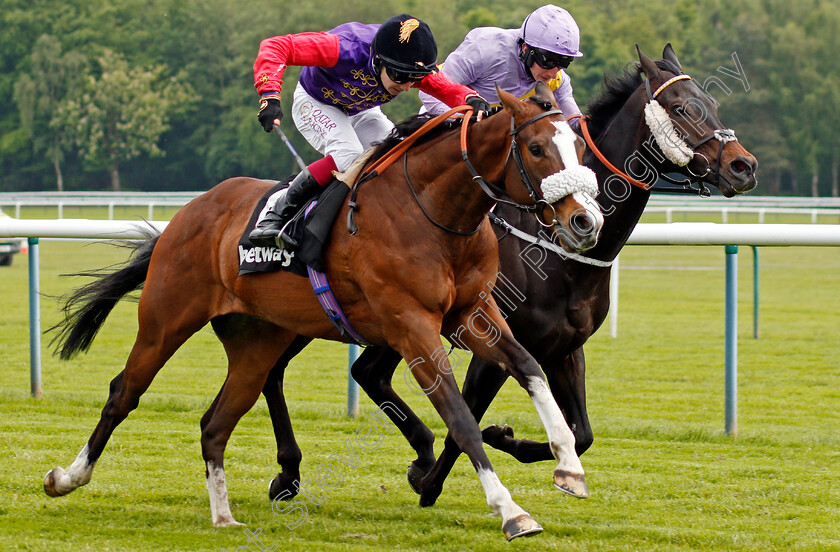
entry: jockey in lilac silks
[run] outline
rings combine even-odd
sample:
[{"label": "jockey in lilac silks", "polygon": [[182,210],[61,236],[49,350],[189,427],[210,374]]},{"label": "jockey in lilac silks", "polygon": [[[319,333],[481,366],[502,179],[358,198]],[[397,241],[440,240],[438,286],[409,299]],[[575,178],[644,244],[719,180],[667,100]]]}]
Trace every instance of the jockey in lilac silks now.
[{"label": "jockey in lilac silks", "polygon": [[351,22],[326,32],[276,36],[262,41],[254,67],[255,86],[260,96],[259,121],[269,133],[283,116],[280,101],[283,72],[288,65],[304,66],[293,95],[292,116],[298,130],[316,150],[325,156],[300,173],[278,197],[263,214],[249,237],[255,244],[294,248],[299,245],[284,232],[285,226],[301,206],[332,180],[334,171],[344,171],[373,143],[384,139],[394,126],[379,107],[411,88],[417,88],[449,107],[471,104],[478,113],[489,109],[487,102],[471,88],[453,82],[436,69],[437,45],[427,24],[407,14],[392,17],[381,25]]},{"label": "jockey in lilac silks", "polygon": [[[567,10],[553,5],[546,5],[532,12],[524,21],[520,29],[504,29],[492,27],[477,28],[469,32],[460,46],[447,56],[441,70],[450,80],[470,87],[493,104],[499,102],[496,86],[519,97],[524,97],[533,94],[537,80],[547,84],[554,92],[555,100],[566,117],[580,114],[580,110],[573,97],[570,79],[565,70],[574,59],[583,55],[579,49],[580,35],[578,26]],[[430,95],[420,92],[425,111],[436,114],[446,111],[444,104]],[[571,123],[576,127],[576,120]]]}]

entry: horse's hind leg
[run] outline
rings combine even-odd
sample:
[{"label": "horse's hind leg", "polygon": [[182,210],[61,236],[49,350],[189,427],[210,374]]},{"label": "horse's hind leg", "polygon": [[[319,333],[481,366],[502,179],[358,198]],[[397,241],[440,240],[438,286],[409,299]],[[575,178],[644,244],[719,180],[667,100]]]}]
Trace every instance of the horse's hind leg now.
[{"label": "horse's hind leg", "polygon": [[[297,495],[298,489],[293,483],[300,480],[299,468],[302,458],[302,454],[296,442],[283,391],[284,372],[289,362],[311,342],[312,338],[298,335],[273,366],[261,391],[265,397],[273,427],[277,449],[277,461],[282,470],[269,484],[269,500],[288,500]],[[253,342],[264,337],[276,327],[260,319],[242,315],[227,315],[212,319],[213,328],[222,341],[231,340],[232,345],[238,331],[247,330],[245,338]],[[223,387],[202,419],[202,431],[212,416],[222,391]]]},{"label": "horse's hind leg", "polygon": [[[145,292],[139,306],[139,327],[136,339],[123,371],[111,381],[109,396],[101,414],[100,420],[90,438],[68,470],[57,467],[47,473],[44,479],[44,490],[50,497],[62,496],[89,482],[95,465],[114,430],[138,404],[141,397],[165,363],[186,340],[207,322],[202,314],[189,306],[179,309],[180,304],[175,297],[166,297],[172,301],[162,301],[160,297],[151,298],[152,291]],[[164,310],[153,305],[167,305]]]},{"label": "horse's hind leg", "polygon": [[[206,480],[211,509],[212,523],[217,527],[239,525],[232,515],[228,498],[224,468],[224,451],[231,434],[239,420],[253,405],[266,384],[266,379],[277,359],[294,340],[296,334],[248,317],[245,324],[229,324],[224,331],[219,331],[219,325],[213,324],[225,348],[229,361],[228,376],[220,392],[201,421],[202,434],[201,438],[202,454],[206,467]],[[290,423],[286,426],[291,433]]]},{"label": "horse's hind leg", "polygon": [[391,383],[394,372],[402,357],[393,349],[385,347],[367,347],[353,365],[351,371],[353,377],[381,410],[386,413],[403,434],[417,454],[417,458],[409,466],[407,477],[412,489],[419,494],[420,490],[419,483],[435,463],[433,445],[435,437],[433,433],[395,392]]},{"label": "horse's hind leg", "polygon": [[285,370],[289,362],[313,340],[304,336],[297,336],[290,346],[277,361],[269,374],[262,391],[267,404],[274,432],[277,449],[277,462],[282,469],[269,484],[269,500],[289,500],[298,494],[300,476],[299,468],[302,458],[302,454],[296,442],[283,391],[283,381]]}]

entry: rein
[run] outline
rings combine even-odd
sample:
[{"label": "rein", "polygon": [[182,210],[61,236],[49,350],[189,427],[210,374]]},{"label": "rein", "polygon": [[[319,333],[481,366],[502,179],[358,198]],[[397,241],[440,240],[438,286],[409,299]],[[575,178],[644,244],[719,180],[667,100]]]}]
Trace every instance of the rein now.
[{"label": "rein", "polygon": [[579,125],[586,143],[601,163],[613,173],[625,179],[632,185],[648,191],[651,185],[632,178],[628,175],[613,165],[597,147],[589,132],[587,121],[587,117],[580,115],[574,115],[568,119],[580,118]]},{"label": "rein", "polygon": [[362,184],[378,176],[386,169],[401,155],[408,150],[413,143],[423,135],[457,113],[462,112],[471,112],[473,108],[468,105],[453,108],[431,119],[425,123],[416,131],[402,141],[384,156],[376,161],[359,179],[356,184],[352,187],[348,203],[349,211],[347,217],[347,227],[350,235],[354,235],[358,232],[358,228],[354,221],[354,213],[359,207],[356,201],[358,191]]},{"label": "rein", "polygon": [[469,160],[466,144],[466,129],[462,125],[461,138],[462,157],[474,180],[491,199],[498,203],[502,203],[514,206],[518,209],[531,213],[537,213],[547,203],[540,194],[526,170],[519,146],[516,140],[516,136],[522,129],[547,116],[562,114],[562,110],[556,109],[540,113],[517,127],[516,127],[512,116],[510,134],[512,138],[511,143],[505,163],[505,167],[512,156],[519,171],[521,179],[535,205],[524,205],[501,197],[497,192],[498,188],[494,186],[478,174]]},{"label": "rein", "polygon": [[[664,180],[672,184],[679,185],[681,189],[662,188],[634,179],[613,165],[597,147],[589,132],[586,116],[574,115],[568,119],[579,118],[581,132],[587,145],[602,164],[614,174],[624,179],[633,186],[646,190],[651,190],[674,193],[696,193],[703,197],[712,195],[701,179],[712,173],[714,178],[714,186],[718,185],[722,177],[720,173],[721,158],[725,144],[730,141],[738,141],[733,130],[729,129],[717,129],[693,144],[686,144],[692,151],[692,156],[698,156],[704,159],[706,163],[705,171],[698,175],[685,165],[689,175],[686,180],[676,180],[664,174],[658,175]],[[683,80],[692,80],[691,76],[684,74],[679,74],[667,80],[653,92],[651,92],[650,81],[645,78],[645,85],[649,103],[656,102],[656,97],[673,83]],[[713,170],[709,159],[704,155],[694,150],[714,138],[719,140],[720,144],[717,157],[717,168]],[[698,184],[698,188],[691,187],[694,183]]]},{"label": "rein", "polygon": [[541,196],[526,169],[516,139],[516,134],[529,125],[547,116],[562,114],[559,109],[551,110],[538,114],[517,127],[512,116],[510,134],[512,138],[507,158],[513,157],[519,170],[521,179],[534,203],[533,205],[525,205],[499,196],[494,190],[495,186],[479,175],[468,158],[467,143],[467,134],[472,106],[465,105],[450,109],[423,124],[419,129],[406,138],[369,168],[352,188],[348,206],[347,226],[349,234],[356,235],[358,228],[354,221],[354,212],[359,208],[356,198],[358,191],[362,184],[378,176],[402,155],[406,181],[426,218],[437,227],[454,234],[468,236],[477,233],[483,225],[483,221],[473,231],[463,232],[448,228],[433,220],[420,202],[418,197],[408,178],[407,171],[407,150],[423,135],[457,113],[463,112],[460,134],[461,155],[474,182],[478,184],[486,195],[498,203],[504,203],[530,213],[536,213],[545,205],[549,205]]}]

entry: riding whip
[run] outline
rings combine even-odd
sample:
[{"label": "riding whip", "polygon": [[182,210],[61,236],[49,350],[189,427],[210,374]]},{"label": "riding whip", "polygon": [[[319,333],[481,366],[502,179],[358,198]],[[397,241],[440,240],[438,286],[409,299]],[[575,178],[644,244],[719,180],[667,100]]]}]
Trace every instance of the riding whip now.
[{"label": "riding whip", "polygon": [[276,118],[273,123],[273,130],[281,139],[285,144],[292,154],[295,160],[301,169],[301,171],[308,175],[309,173],[306,165],[293,146],[288,138],[282,130],[279,125],[280,121]]}]

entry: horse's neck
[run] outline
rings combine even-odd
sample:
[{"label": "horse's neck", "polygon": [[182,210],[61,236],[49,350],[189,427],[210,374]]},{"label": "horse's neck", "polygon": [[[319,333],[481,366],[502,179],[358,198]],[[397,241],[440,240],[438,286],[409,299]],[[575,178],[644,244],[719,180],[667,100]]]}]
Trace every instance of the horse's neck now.
[{"label": "horse's neck", "polygon": [[[595,157],[591,150],[587,150],[583,163],[593,169],[601,188],[598,199],[604,215],[604,223],[597,245],[586,255],[603,260],[611,260],[615,258],[626,243],[635,226],[639,220],[650,196],[650,192],[629,184],[615,175]],[[643,112],[644,101],[635,93],[615,116],[598,140],[598,148],[613,165],[626,172],[625,162],[633,156],[644,155],[645,150],[643,137],[647,135]],[[609,181],[609,189],[603,189]],[[634,139],[628,140],[629,135]]]},{"label": "horse's neck", "polygon": [[[418,193],[419,199],[431,218],[445,227],[462,232],[472,231],[482,223],[494,202],[473,179],[461,153],[459,133],[453,133],[424,147],[419,147],[408,165],[410,179]],[[483,122],[480,131],[470,128],[468,144],[468,159],[479,174],[503,189],[503,185],[499,182],[503,177],[506,146],[504,139],[509,120],[500,114],[492,124],[490,120]],[[502,132],[494,132],[497,127],[503,128]]]}]

